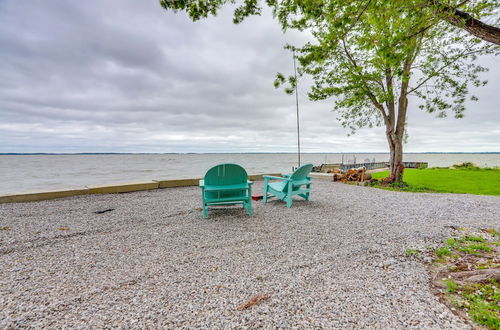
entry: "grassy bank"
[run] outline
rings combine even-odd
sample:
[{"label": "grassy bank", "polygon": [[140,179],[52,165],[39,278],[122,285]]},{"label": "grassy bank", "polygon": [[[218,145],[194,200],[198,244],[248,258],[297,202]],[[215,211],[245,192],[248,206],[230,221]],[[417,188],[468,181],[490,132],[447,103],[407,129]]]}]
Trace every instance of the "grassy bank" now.
[{"label": "grassy bank", "polygon": [[449,307],[455,314],[465,318],[469,318],[478,324],[491,329],[500,329],[500,307],[498,303],[500,299],[500,288],[496,269],[500,266],[498,256],[500,241],[500,233],[494,228],[484,229],[458,228],[457,236],[449,238],[440,246],[431,251],[420,251],[413,249],[407,249],[406,256],[419,258],[422,254],[430,256],[433,260],[429,266],[434,292],[443,303]]},{"label": "grassy bank", "polygon": [[[430,168],[428,169],[405,169],[403,179],[407,186],[395,187],[384,187],[387,189],[422,192],[466,193],[470,194],[487,195],[500,195],[500,169],[482,169],[476,168],[470,169]],[[379,179],[389,176],[389,171],[373,173],[373,178]]]}]

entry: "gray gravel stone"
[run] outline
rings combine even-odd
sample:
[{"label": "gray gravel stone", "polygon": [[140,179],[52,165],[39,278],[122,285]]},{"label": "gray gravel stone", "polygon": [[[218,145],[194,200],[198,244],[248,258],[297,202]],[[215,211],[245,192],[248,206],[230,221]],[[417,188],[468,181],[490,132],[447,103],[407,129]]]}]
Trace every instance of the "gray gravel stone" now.
[{"label": "gray gravel stone", "polygon": [[[428,289],[429,277],[423,264],[404,255],[407,248],[423,250],[429,246],[435,246],[452,233],[450,226],[496,227],[500,225],[500,198],[491,196],[401,193],[315,180],[311,202],[296,200],[289,210],[282,201],[254,202],[254,216],[249,218],[241,207],[212,209],[208,220],[203,220],[199,210],[200,194],[197,187],[192,187],[110,195],[94,195],[40,202],[0,205],[0,226],[11,226],[10,230],[0,230],[0,328],[89,328],[155,327],[218,328],[393,328],[459,329],[471,327],[447,310]],[[236,309],[257,294],[269,294],[271,299],[244,310]],[[101,214],[93,212],[111,208],[115,210]],[[261,191],[262,183],[256,182],[255,191]]]}]

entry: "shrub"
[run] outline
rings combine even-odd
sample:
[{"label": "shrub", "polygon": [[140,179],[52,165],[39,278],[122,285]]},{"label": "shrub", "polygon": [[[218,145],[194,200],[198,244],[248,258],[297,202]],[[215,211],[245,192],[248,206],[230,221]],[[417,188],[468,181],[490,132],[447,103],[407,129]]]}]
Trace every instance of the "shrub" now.
[{"label": "shrub", "polygon": [[406,182],[402,181],[403,182],[394,182],[389,185],[393,188],[403,189],[408,187],[408,184]]},{"label": "shrub", "polygon": [[479,236],[478,236],[469,235],[465,237],[465,240],[469,241],[480,242],[484,242],[485,240],[485,239]]},{"label": "shrub", "polygon": [[454,238],[449,238],[446,240],[446,244],[451,247],[455,247],[458,243],[458,241]]},{"label": "shrub", "polygon": [[426,163],[423,163],[419,165],[418,169],[422,169],[420,170],[424,169],[427,169],[428,167]]},{"label": "shrub", "polygon": [[450,249],[447,247],[442,247],[435,250],[436,255],[440,257],[448,255],[451,253]]},{"label": "shrub", "polygon": [[457,169],[468,170],[479,170],[480,168],[471,162],[464,162],[460,164],[457,164],[453,165],[453,168]]},{"label": "shrub", "polygon": [[415,256],[419,256],[420,254],[420,252],[418,250],[414,249],[407,249],[406,251],[406,255],[411,257]]},{"label": "shrub", "polygon": [[458,284],[453,281],[454,280],[449,279],[445,281],[447,282],[446,283],[447,291],[451,293],[456,293],[458,288],[459,288]]},{"label": "shrub", "polygon": [[479,251],[489,252],[493,249],[490,247],[485,243],[471,243],[473,244],[464,245],[459,247],[458,250],[462,252],[477,255],[479,254]]}]

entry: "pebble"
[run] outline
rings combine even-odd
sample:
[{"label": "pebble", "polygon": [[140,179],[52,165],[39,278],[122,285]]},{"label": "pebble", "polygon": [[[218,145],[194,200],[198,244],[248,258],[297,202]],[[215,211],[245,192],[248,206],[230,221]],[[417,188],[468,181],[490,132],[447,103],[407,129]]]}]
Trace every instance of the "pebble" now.
[{"label": "pebble", "polygon": [[[315,180],[310,202],[295,199],[292,209],[275,199],[266,204],[254,202],[254,216],[250,218],[241,207],[211,209],[207,220],[203,219],[200,210],[200,192],[198,187],[175,188],[123,194],[78,196],[69,198],[29,203],[0,204],[0,226],[10,226],[12,230],[0,232],[0,328],[276,328],[381,328],[470,329],[470,325],[447,310],[429,290],[429,276],[423,264],[405,255],[407,249],[438,245],[451,234],[448,226],[485,228],[500,227],[500,197],[464,195],[403,193]],[[255,296],[269,294],[269,299],[242,310],[237,309]],[[261,192],[263,182],[255,182],[254,193]],[[93,212],[107,209],[115,209],[100,215]]]}]

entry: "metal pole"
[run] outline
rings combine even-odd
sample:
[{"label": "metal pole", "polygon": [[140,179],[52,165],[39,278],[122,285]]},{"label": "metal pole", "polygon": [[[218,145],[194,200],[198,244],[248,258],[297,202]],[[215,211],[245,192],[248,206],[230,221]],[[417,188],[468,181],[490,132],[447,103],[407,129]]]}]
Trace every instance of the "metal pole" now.
[{"label": "metal pole", "polygon": [[297,71],[296,66],[295,51],[293,50],[294,69],[295,75],[295,86],[296,102],[297,122],[297,135],[298,155],[298,167],[300,167],[300,140],[299,113],[299,107],[298,94],[298,90]]}]

